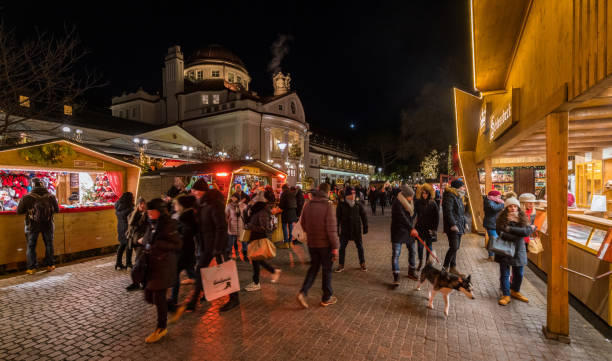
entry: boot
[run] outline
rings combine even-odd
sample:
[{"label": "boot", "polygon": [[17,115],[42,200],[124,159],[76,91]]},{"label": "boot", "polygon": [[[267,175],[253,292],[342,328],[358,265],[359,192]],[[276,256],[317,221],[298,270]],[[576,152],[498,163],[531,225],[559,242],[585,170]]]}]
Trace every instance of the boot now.
[{"label": "boot", "polygon": [[393,276],[393,281],[392,285],[395,287],[398,287],[400,284],[399,277],[399,273],[395,273],[394,271]]},{"label": "boot", "polygon": [[499,299],[498,304],[504,306],[508,304],[511,300],[510,296],[503,296]]},{"label": "boot", "polygon": [[464,278],[465,276],[465,275],[459,272],[455,266],[451,266],[449,272],[454,274],[460,277]]},{"label": "boot", "polygon": [[528,303],[529,302],[528,298],[523,295],[519,292],[517,292],[513,290],[511,290],[511,297],[519,300],[520,301]]},{"label": "boot", "polygon": [[417,277],[416,272],[414,268],[410,268],[408,274],[408,278],[416,281],[417,279],[418,281],[418,275]]}]

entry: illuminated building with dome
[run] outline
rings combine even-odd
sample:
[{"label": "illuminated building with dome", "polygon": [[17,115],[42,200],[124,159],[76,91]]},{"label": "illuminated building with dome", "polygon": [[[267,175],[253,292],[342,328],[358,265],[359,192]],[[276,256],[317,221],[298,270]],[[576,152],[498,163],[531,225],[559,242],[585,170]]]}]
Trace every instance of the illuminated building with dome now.
[{"label": "illuminated building with dome", "polygon": [[251,90],[251,78],[242,60],[231,51],[219,45],[210,45],[205,48],[195,51],[189,58],[185,58],[179,45],[170,47],[165,57],[162,71],[163,83],[161,95],[148,93],[141,89],[136,92],[113,97],[111,108],[113,116],[144,123],[161,128],[176,125],[181,127],[196,138],[216,149],[237,149],[241,156],[259,159],[287,171],[289,185],[301,182],[308,157],[308,125],[300,98],[290,87],[291,76],[279,72],[273,76],[274,95],[262,96]]}]

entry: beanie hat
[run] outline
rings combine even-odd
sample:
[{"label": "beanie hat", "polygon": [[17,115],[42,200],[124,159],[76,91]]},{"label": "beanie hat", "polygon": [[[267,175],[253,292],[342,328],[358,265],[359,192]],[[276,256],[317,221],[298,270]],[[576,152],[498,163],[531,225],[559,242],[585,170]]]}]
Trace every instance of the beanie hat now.
[{"label": "beanie hat", "polygon": [[412,188],[407,184],[404,184],[400,186],[401,192],[404,197],[412,197],[414,196],[414,192]]},{"label": "beanie hat", "polygon": [[162,213],[163,213],[167,212],[168,208],[167,209],[168,206],[166,202],[159,198],[155,198],[147,203],[147,209],[150,210],[157,210]]},{"label": "beanie hat", "polygon": [[462,180],[458,179],[451,181],[451,187],[458,189],[464,186],[464,182]]},{"label": "beanie hat", "polygon": [[345,195],[350,195],[356,190],[353,187],[349,186],[347,186],[344,191]]},{"label": "beanie hat", "polygon": [[537,202],[536,197],[534,194],[528,193],[524,193],[519,196],[519,202],[523,203],[534,202],[534,203]]},{"label": "beanie hat", "polygon": [[518,200],[516,198],[512,197],[508,198],[507,198],[504,203],[504,208],[506,208],[511,205],[515,205],[520,208],[520,204]]},{"label": "beanie hat", "polygon": [[44,187],[43,182],[38,178],[32,178],[31,182],[34,186],[35,187]]},{"label": "beanie hat", "polygon": [[184,209],[194,208],[196,204],[196,200],[195,196],[191,195],[181,195],[176,198],[176,202]]},{"label": "beanie hat", "polygon": [[209,190],[208,183],[203,179],[205,178],[199,178],[192,186],[192,190],[202,191],[206,191]]},{"label": "beanie hat", "polygon": [[494,190],[490,191],[487,195],[493,197],[497,197],[501,196],[501,192],[500,192],[496,190]]}]

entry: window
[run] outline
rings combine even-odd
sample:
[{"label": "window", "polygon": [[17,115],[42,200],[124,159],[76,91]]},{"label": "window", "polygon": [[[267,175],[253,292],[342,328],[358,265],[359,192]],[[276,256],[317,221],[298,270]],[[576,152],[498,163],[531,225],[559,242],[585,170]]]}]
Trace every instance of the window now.
[{"label": "window", "polygon": [[199,80],[203,79],[203,72],[202,70],[198,70],[197,73],[197,79]]},{"label": "window", "polygon": [[201,100],[202,100],[202,104],[207,104],[205,105],[209,104],[209,98],[207,94],[203,94]]},{"label": "window", "polygon": [[73,110],[72,106],[68,105],[64,105],[63,108],[64,115],[72,116],[73,114]]},{"label": "window", "polygon": [[220,100],[220,98],[219,94],[213,94],[213,104],[219,104]]},{"label": "window", "polygon": [[219,70],[212,70],[212,77],[217,77],[217,79],[220,75],[220,74]]},{"label": "window", "polygon": [[188,77],[192,79],[194,78],[194,72],[193,70],[188,72]]},{"label": "window", "polygon": [[296,114],[296,106],[294,102],[291,102],[291,110],[292,114]]},{"label": "window", "polygon": [[242,80],[240,76],[237,76],[237,83],[241,84],[242,82]]},{"label": "window", "polygon": [[233,83],[234,81],[234,73],[231,73],[231,71],[228,75],[228,82]]},{"label": "window", "polygon": [[281,111],[283,111],[283,105],[281,104],[278,105],[278,110]]},{"label": "window", "polygon": [[29,97],[21,95],[19,97],[19,104],[20,106],[29,108],[30,106],[30,104]]},{"label": "window", "polygon": [[134,108],[136,107],[132,108],[132,118],[136,118],[136,108]]}]

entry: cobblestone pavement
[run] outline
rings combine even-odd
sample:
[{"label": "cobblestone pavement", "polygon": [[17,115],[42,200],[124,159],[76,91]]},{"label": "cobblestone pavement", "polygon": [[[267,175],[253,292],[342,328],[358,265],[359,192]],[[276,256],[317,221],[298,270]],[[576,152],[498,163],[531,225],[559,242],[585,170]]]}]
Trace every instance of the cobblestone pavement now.
[{"label": "cobblestone pavement", "polygon": [[[307,252],[301,247],[279,251],[279,256],[271,263],[284,269],[279,284],[271,284],[265,271],[260,293],[241,293],[241,307],[221,315],[218,310],[224,299],[201,305],[197,312],[186,314],[178,324],[169,326],[169,335],[158,344],[146,345],[143,338],[155,328],[155,308],[144,302],[141,292],[128,293],[123,289],[129,283],[126,271],[115,271],[112,256],[61,267],[52,273],[41,272],[34,276],[17,276],[0,281],[0,360],[66,360],[89,359],[118,360],[473,360],[612,360],[612,346],[575,311],[571,312],[571,344],[567,345],[543,339],[540,326],[545,323],[545,297],[526,279],[522,289],[530,300],[529,304],[514,301],[507,307],[498,306],[498,264],[484,262],[485,252],[480,246],[481,238],[467,235],[459,253],[458,268],[472,274],[476,299],[470,300],[458,292],[452,294],[449,318],[444,318],[442,297],[436,298],[433,311],[426,308],[426,291],[414,291],[415,282],[407,279],[407,255],[402,256],[403,279],[399,289],[391,290],[389,217],[370,218],[370,232],[364,240],[369,272],[359,271],[355,247],[348,246],[346,272],[333,275],[333,284],[339,303],[324,309],[317,305],[321,295],[319,278],[309,296],[310,308],[306,310],[299,308],[295,298],[308,266]],[[239,269],[242,286],[247,285],[251,276],[250,265],[240,262]],[[442,234],[435,248],[439,254],[444,254],[446,237]],[[528,271],[527,278],[536,277]],[[188,293],[190,285],[182,289]]]}]

